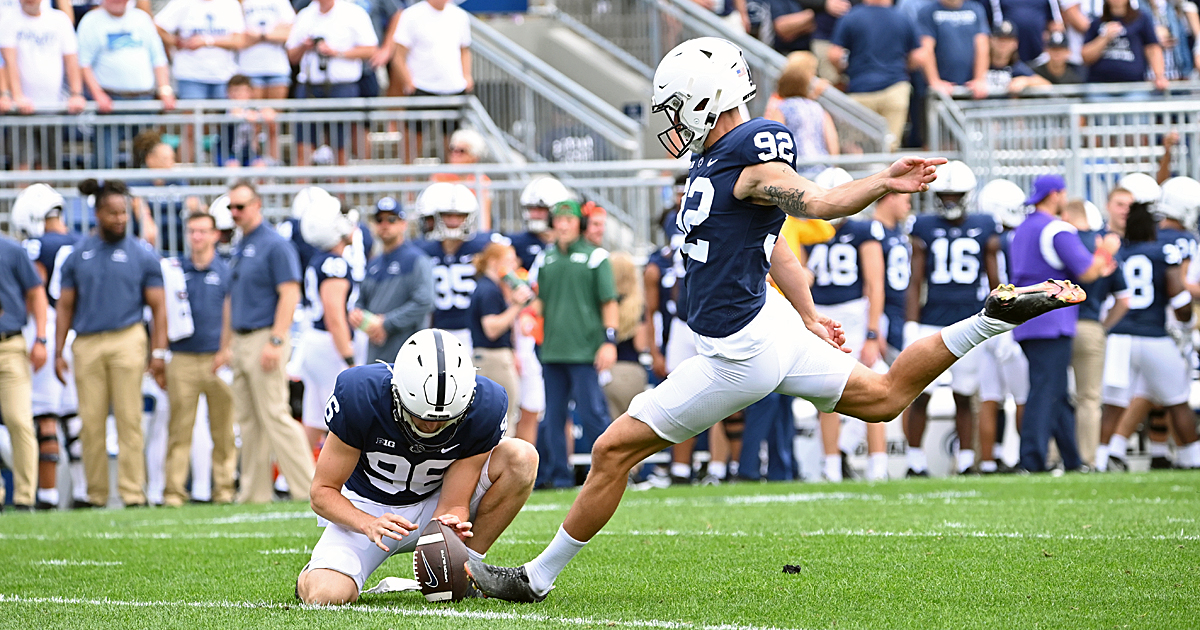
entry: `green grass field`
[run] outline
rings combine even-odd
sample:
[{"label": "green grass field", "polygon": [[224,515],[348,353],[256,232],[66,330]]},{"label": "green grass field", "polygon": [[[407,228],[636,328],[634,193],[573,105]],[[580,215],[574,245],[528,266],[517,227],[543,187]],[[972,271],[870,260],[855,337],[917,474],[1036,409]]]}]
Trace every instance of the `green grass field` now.
[{"label": "green grass field", "polygon": [[[321,533],[305,504],[254,506],[0,515],[0,628],[607,628],[1198,628],[1200,618],[1200,473],[1165,472],[1152,474],[966,478],[897,481],[876,485],[753,484],[631,492],[610,524],[569,567],[546,602],[532,606],[480,600],[434,607],[414,592],[363,597],[357,605],[334,610],[299,607],[293,598],[294,579]],[[574,493],[538,493],[488,556],[496,564],[522,563],[540,551],[562,521]],[[411,555],[394,557],[372,576],[369,587],[387,575],[411,577]],[[802,567],[797,574],[782,573],[788,564]]]}]

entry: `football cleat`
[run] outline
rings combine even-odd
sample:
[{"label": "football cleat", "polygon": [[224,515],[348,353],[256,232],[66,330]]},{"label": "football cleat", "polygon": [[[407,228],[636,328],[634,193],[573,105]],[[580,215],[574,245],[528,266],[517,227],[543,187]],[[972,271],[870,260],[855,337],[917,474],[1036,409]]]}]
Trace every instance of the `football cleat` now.
[{"label": "football cleat", "polygon": [[909,478],[922,477],[927,478],[930,476],[927,470],[921,471],[917,471],[909,467],[904,477]]},{"label": "football cleat", "polygon": [[1127,461],[1123,458],[1111,455],[1110,454],[1108,462],[1107,469],[1110,472],[1129,472],[1129,467]]},{"label": "football cleat", "polygon": [[534,603],[542,601],[546,598],[546,594],[538,595],[532,588],[524,567],[500,567],[487,564],[479,560],[470,559],[465,564],[471,585],[485,597],[520,603]]},{"label": "football cleat", "polygon": [[1000,285],[988,294],[982,314],[1007,323],[1019,325],[1048,312],[1061,308],[1082,303],[1086,298],[1086,294],[1082,288],[1067,280],[1048,280],[1042,283],[1025,287],[1016,287],[1010,284]]},{"label": "football cleat", "polygon": [[1165,470],[1174,469],[1175,467],[1174,463],[1167,457],[1163,456],[1153,456],[1150,461],[1150,469],[1155,470]]}]

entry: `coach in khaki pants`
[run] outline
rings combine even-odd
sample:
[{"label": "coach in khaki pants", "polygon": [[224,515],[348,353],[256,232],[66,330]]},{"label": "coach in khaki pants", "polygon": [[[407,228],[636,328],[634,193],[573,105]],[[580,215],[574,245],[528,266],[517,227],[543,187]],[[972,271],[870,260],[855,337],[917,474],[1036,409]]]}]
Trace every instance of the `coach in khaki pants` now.
[{"label": "coach in khaki pants", "polygon": [[61,293],[57,306],[56,371],[61,381],[69,367],[62,355],[69,329],[75,328],[77,336],[73,344],[75,378],[78,391],[81,438],[89,501],[94,507],[104,507],[109,497],[108,455],[106,449],[106,421],[110,406],[116,419],[119,448],[118,465],[118,490],[126,507],[145,506],[146,465],[142,429],[142,376],[146,369],[147,334],[141,320],[144,307],[149,306],[153,316],[153,339],[150,369],[159,386],[165,386],[164,363],[167,341],[162,270],[157,256],[142,242],[126,234],[128,197],[123,183],[109,180],[96,195],[97,234],[87,237],[68,257],[62,266]]},{"label": "coach in khaki pants", "polygon": [[260,199],[254,187],[247,183],[237,183],[231,189],[229,195],[231,213],[243,236],[234,253],[229,300],[231,318],[234,407],[242,438],[240,502],[263,503],[271,501],[273,496],[270,462],[272,452],[289,486],[292,499],[308,501],[314,471],[313,457],[302,426],[291,417],[288,404],[288,381],[284,368],[289,352],[288,333],[300,295],[300,273],[298,256],[292,245],[263,222]]},{"label": "coach in khaki pants", "polygon": [[213,503],[231,503],[234,498],[234,477],[237,465],[237,454],[233,429],[233,406],[231,387],[216,373],[228,360],[229,338],[223,334],[227,324],[226,298],[229,292],[230,268],[215,255],[215,245],[220,235],[212,216],[203,212],[191,214],[187,220],[187,235],[191,255],[167,262],[177,264],[186,284],[187,301],[194,330],[192,336],[171,341],[171,357],[166,369],[171,412],[168,434],[164,504],[173,507],[181,506],[189,499],[185,487],[189,469],[190,452],[200,394],[204,394],[207,401],[209,426],[213,443],[212,456]]},{"label": "coach in khaki pants", "polygon": [[[38,447],[34,436],[32,408],[32,370],[40,368],[46,362],[46,321],[47,299],[40,280],[23,248],[9,238],[0,236],[0,411],[12,441],[14,488],[13,504],[20,510],[33,510],[37,477]],[[28,314],[34,318],[36,339],[28,355],[25,337],[21,333]],[[4,509],[5,489],[0,483],[0,510]]]}]

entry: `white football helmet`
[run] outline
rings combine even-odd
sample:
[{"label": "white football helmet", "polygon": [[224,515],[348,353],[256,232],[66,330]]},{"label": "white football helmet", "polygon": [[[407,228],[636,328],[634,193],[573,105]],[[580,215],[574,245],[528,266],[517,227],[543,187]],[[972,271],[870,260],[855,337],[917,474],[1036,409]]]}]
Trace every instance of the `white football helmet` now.
[{"label": "white football helmet", "polygon": [[[523,218],[529,231],[536,233],[546,232],[550,227],[549,222],[549,209],[559,202],[574,198],[569,190],[557,179],[550,176],[536,178],[524,188],[520,196],[520,202],[523,212]],[[530,213],[531,208],[545,208],[545,218],[531,218]]]},{"label": "white football helmet", "polygon": [[930,191],[934,193],[933,204],[939,215],[948,220],[953,221],[961,219],[972,205],[977,180],[971,168],[961,161],[955,160],[936,167],[936,179],[929,185]]},{"label": "white football helmet", "polygon": [[[466,415],[475,396],[476,371],[467,348],[449,332],[438,329],[425,329],[415,333],[406,340],[397,355],[392,372],[393,415],[402,430],[412,443],[412,448],[437,449],[452,440],[461,421]],[[432,433],[419,430],[413,419],[444,424]]]},{"label": "white football helmet", "polygon": [[688,151],[702,151],[706,137],[721,113],[736,108],[752,99],[756,94],[756,88],[740,48],[727,40],[715,37],[702,37],[683,42],[667,53],[657,67],[653,80],[652,112],[666,114],[670,126],[656,136],[672,157],[678,158]]},{"label": "white football helmet", "polygon": [[1084,200],[1085,216],[1088,223],[1089,230],[1094,231],[1098,231],[1104,227],[1104,217],[1099,208],[1092,202],[1088,200]]},{"label": "white football helmet", "polygon": [[1200,182],[1189,177],[1174,177],[1163,183],[1161,187],[1162,192],[1158,207],[1159,213],[1164,217],[1176,220],[1186,229],[1190,231],[1195,230],[1200,212]]},{"label": "white football helmet", "polygon": [[291,209],[291,217],[297,219],[302,219],[306,212],[310,208],[315,204],[332,199],[340,205],[339,201],[322,188],[314,186],[310,186],[302,189],[296,193],[293,199]]},{"label": "white football helmet", "polygon": [[[466,241],[475,235],[479,207],[478,200],[469,188],[461,184],[446,182],[439,182],[431,185],[420,194],[416,202],[419,215],[423,217],[431,215],[435,217],[435,224],[429,236],[430,240],[443,241],[449,239]],[[447,227],[444,220],[446,214],[459,214],[467,216],[460,226],[453,228]]]},{"label": "white football helmet", "polygon": [[229,207],[230,201],[228,194],[224,194],[215,199],[208,207],[208,212],[214,219],[216,225],[216,229],[220,231],[232,230],[236,227]]},{"label": "white football helmet", "polygon": [[1026,214],[1025,193],[1017,184],[1005,179],[995,179],[984,185],[979,194],[979,206],[982,211],[993,216],[998,223],[1006,228],[1013,229],[1017,227],[1024,221]]},{"label": "white football helmet", "polygon": [[48,216],[61,214],[65,203],[64,198],[49,185],[42,183],[35,183],[24,189],[18,196],[12,208],[11,215],[12,221],[15,227],[32,238],[41,237],[44,233],[44,221]]},{"label": "white football helmet", "polygon": [[[1134,196],[1134,203],[1157,204],[1162,196],[1162,189],[1155,179],[1147,174],[1138,172],[1125,175],[1117,183],[1118,187],[1128,190]],[[1157,208],[1151,207],[1151,211],[1155,212]]]},{"label": "white football helmet", "polygon": [[300,220],[300,230],[303,240],[319,250],[330,250],[353,234],[358,224],[358,210],[351,210],[347,213],[342,212],[340,202],[335,198],[329,196],[325,198],[316,198],[306,210]]},{"label": "white football helmet", "polygon": [[828,167],[814,177],[813,182],[823,188],[828,189],[836,187],[853,181],[853,177],[845,170],[839,167]]}]

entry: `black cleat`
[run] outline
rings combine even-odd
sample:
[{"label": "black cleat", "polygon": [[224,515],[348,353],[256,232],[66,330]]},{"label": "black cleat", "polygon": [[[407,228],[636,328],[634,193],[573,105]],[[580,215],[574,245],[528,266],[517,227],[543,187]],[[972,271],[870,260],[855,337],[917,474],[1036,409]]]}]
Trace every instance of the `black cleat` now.
[{"label": "black cleat", "polygon": [[469,559],[465,565],[472,585],[485,597],[520,603],[533,603],[543,601],[547,594],[538,595],[532,588],[524,567],[501,567],[490,565],[476,559]]},{"label": "black cleat", "polygon": [[906,478],[910,478],[921,477],[928,478],[929,476],[928,470],[918,472],[911,468],[909,468],[905,475]]},{"label": "black cleat", "polygon": [[1128,472],[1129,470],[1128,464],[1124,458],[1110,455],[1107,467],[1107,471],[1112,472]]},{"label": "black cleat", "polygon": [[983,311],[984,315],[1012,324],[1022,324],[1036,317],[1056,309],[1078,304],[1087,299],[1084,290],[1068,280],[1048,280],[1040,284],[1019,288],[1009,284],[1000,285],[987,296]]},{"label": "black cleat", "polygon": [[1153,456],[1150,461],[1150,469],[1155,470],[1167,470],[1174,469],[1175,467],[1174,463],[1166,456]]},{"label": "black cleat", "polygon": [[34,507],[38,511],[44,511],[53,510],[58,507],[56,504],[43,501],[37,500]]}]

